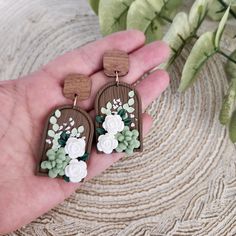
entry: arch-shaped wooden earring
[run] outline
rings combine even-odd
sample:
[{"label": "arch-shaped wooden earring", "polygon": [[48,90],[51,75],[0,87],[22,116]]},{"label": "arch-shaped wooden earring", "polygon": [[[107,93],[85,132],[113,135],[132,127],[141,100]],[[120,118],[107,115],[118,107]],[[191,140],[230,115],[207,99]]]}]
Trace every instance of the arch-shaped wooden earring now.
[{"label": "arch-shaped wooden earring", "polygon": [[91,85],[91,81],[87,76],[78,74],[72,74],[65,78],[63,93],[65,97],[75,101],[70,105],[66,105],[58,107],[51,112],[46,122],[41,149],[41,158],[37,169],[38,175],[45,175],[52,178],[59,177],[64,178],[65,181],[70,182],[80,182],[87,176],[87,166],[86,162],[88,159],[91,149],[93,138],[94,129],[92,120],[88,114],[77,106],[77,101],[86,100],[90,95]]},{"label": "arch-shaped wooden earring", "polygon": [[141,102],[139,94],[134,87],[124,82],[120,82],[119,78],[124,75],[128,74],[129,64],[129,60],[128,56],[125,52],[117,50],[111,50],[113,51],[108,51],[104,54],[103,61],[104,73],[109,77],[117,78],[114,82],[111,82],[101,88],[96,97],[95,103],[96,117],[96,139],[98,152],[109,154],[113,152],[125,152],[127,155],[137,151],[142,151],[143,145],[142,137]]}]

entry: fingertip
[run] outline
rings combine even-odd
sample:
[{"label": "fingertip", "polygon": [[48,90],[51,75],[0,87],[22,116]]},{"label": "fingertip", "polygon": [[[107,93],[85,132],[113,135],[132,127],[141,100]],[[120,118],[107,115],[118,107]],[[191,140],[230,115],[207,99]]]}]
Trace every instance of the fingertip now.
[{"label": "fingertip", "polygon": [[132,37],[133,37],[138,41],[139,41],[141,45],[144,45],[146,40],[146,38],[145,34],[141,31],[133,29],[132,29],[125,31],[132,35]]},{"label": "fingertip", "polygon": [[159,80],[159,87],[161,88],[161,92],[162,92],[169,86],[170,82],[170,78],[169,74],[166,70],[160,69],[156,71],[152,74],[154,74],[153,76],[157,77]]}]

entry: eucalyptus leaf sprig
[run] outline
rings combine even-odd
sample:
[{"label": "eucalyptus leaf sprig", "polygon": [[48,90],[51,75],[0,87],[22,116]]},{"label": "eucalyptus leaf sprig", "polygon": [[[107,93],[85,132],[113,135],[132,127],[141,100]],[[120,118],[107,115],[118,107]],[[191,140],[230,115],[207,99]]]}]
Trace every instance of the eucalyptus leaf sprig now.
[{"label": "eucalyptus leaf sprig", "polygon": [[[167,69],[181,53],[183,49],[187,44],[192,43],[193,46],[183,68],[180,82],[179,91],[184,91],[192,85],[201,69],[210,58],[217,53],[227,58],[226,73],[229,79],[229,88],[223,102],[219,118],[221,123],[229,128],[229,135],[232,142],[236,142],[236,111],[235,107],[236,97],[236,49],[231,55],[227,55],[220,47],[221,40],[228,18],[236,21],[236,0],[195,0],[188,13],[182,11],[178,11],[184,0],[104,0],[88,0],[94,12],[98,15],[101,33],[105,35],[118,31],[128,29],[137,29],[144,32],[146,36],[147,43],[152,41],[161,39],[167,43],[171,49],[171,54],[168,61],[159,67]],[[198,30],[206,18],[207,17],[213,20],[220,21],[217,29],[213,31],[205,32],[201,35],[198,35]]]}]

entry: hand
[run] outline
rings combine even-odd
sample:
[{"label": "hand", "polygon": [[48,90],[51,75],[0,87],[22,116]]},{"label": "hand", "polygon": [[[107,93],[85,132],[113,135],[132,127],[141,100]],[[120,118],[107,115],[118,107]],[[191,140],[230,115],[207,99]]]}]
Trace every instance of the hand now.
[{"label": "hand", "polygon": [[[61,56],[50,63],[37,72],[18,80],[12,81],[0,82],[0,105],[1,109],[0,124],[0,148],[1,152],[0,163],[1,168],[0,175],[0,234],[9,232],[20,227],[46,212],[61,202],[77,189],[81,184],[66,183],[61,179],[52,179],[45,177],[35,176],[35,169],[39,159],[39,147],[42,140],[42,133],[45,123],[46,118],[51,110],[57,106],[71,103],[71,101],[66,99],[62,93],[62,86],[64,77],[68,74],[73,73],[81,73],[91,76],[92,80],[92,88],[91,97],[78,105],[88,111],[93,111],[94,98],[99,88],[108,82],[102,71],[102,56],[105,51],[111,49],[119,49],[128,52],[130,56],[130,70],[128,75],[121,79],[128,83],[133,83],[145,73],[162,62],[168,57],[169,49],[163,42],[158,41],[148,45],[144,46],[145,38],[141,32],[135,31],[126,31],[117,33],[92,43],[86,45],[78,49]],[[167,73],[161,70],[157,70],[142,81],[136,87],[140,94],[142,101],[142,109],[144,111],[151,102],[165,90],[169,83],[169,78]],[[86,180],[91,178],[99,174],[122,157],[122,154],[103,155],[96,152],[94,147],[88,163],[88,175]],[[148,132],[152,124],[152,119],[148,114],[143,113],[143,124],[144,134]]]}]

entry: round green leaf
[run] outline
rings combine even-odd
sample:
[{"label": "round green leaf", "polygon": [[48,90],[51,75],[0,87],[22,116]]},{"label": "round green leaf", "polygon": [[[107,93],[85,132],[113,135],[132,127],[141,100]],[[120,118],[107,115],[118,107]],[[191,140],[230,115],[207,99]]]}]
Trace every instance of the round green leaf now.
[{"label": "round green leaf", "polygon": [[57,119],[53,116],[49,118],[51,119],[49,120],[51,124],[56,124],[57,123]]},{"label": "round green leaf", "polygon": [[183,69],[181,81],[179,89],[179,91],[183,91],[189,87],[194,81],[195,80],[198,73],[207,60],[216,52],[216,49],[214,45],[215,33],[211,32],[207,32],[200,36],[200,37],[196,42],[191,51],[189,57],[188,57]]},{"label": "round green leaf", "polygon": [[135,0],[100,0],[99,7],[99,20],[101,32],[103,35],[107,35],[112,33],[115,32],[126,29],[126,23],[127,13],[130,6],[130,4]]},{"label": "round green leaf", "polygon": [[57,109],[55,112],[55,117],[59,118],[61,115],[61,111]]}]

